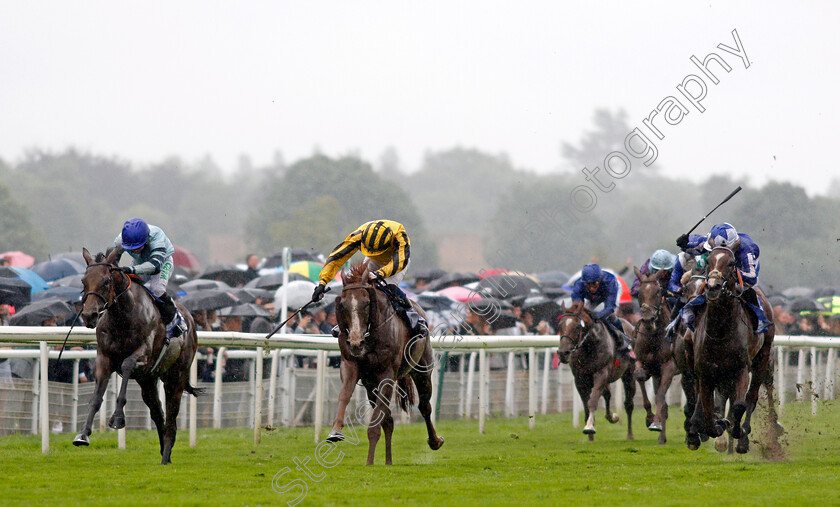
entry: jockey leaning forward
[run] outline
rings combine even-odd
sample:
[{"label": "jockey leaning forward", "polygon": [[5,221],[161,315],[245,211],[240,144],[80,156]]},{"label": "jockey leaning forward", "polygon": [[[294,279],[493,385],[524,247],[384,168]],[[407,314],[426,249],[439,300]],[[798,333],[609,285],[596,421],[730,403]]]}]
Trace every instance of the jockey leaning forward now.
[{"label": "jockey leaning forward", "polygon": [[140,275],[144,280],[146,286],[155,297],[154,302],[159,311],[161,319],[166,327],[167,336],[171,339],[187,332],[187,325],[171,298],[166,290],[173,268],[173,261],[174,247],[161,228],[148,224],[140,218],[134,218],[125,222],[121,234],[116,237],[114,244],[121,254],[126,251],[132,258],[132,265],[117,268],[124,273]]},{"label": "jockey leaning forward", "polygon": [[603,321],[607,327],[614,330],[612,334],[615,341],[617,353],[622,353],[634,360],[636,359],[632,349],[631,340],[625,335],[620,321],[615,312],[617,305],[619,285],[614,275],[601,269],[599,265],[594,263],[585,265],[582,270],[580,278],[574,284],[571,297],[573,302],[582,302],[588,299],[591,309],[603,303],[604,308],[592,316],[597,320]]},{"label": "jockey leaning forward", "polygon": [[[744,233],[738,233],[732,225],[724,222],[713,226],[703,242],[699,246],[694,235],[690,237],[684,234],[677,239],[677,245],[687,254],[700,253],[700,248],[707,253],[718,247],[729,248],[735,255],[735,266],[743,283],[744,289],[741,294],[742,299],[755,316],[757,321],[755,333],[759,334],[765,332],[773,323],[767,319],[761,302],[754,287],[758,282],[758,275],[760,268],[759,256],[760,249],[750,236]],[[705,298],[699,297],[693,305],[690,301],[682,310],[683,320],[693,330],[694,312],[694,307],[705,302]]]},{"label": "jockey leaning forward", "polygon": [[[646,275],[656,274],[663,270],[662,280],[670,280],[676,261],[676,256],[667,250],[659,249],[654,252],[651,256],[639,269],[640,273]],[[640,279],[636,277],[630,291],[631,296],[638,297],[638,292],[640,284]]]},{"label": "jockey leaning forward", "polygon": [[[323,298],[326,286],[334,277],[343,264],[359,251],[367,258],[370,279],[385,292],[395,309],[408,324],[412,336],[425,335],[428,330],[425,320],[418,314],[405,294],[398,286],[405,276],[410,260],[410,240],[402,224],[389,220],[375,220],[363,224],[349,235],[342,243],[338,245],[328,257],[319,277],[319,283],[314,289],[312,300],[317,302]],[[337,326],[333,330],[333,334],[337,336]]]}]

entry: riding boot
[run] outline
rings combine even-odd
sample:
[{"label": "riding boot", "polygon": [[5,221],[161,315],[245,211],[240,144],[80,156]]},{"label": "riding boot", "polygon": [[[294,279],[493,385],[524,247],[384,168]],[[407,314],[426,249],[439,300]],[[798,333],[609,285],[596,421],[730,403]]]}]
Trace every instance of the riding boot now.
[{"label": "riding boot", "polygon": [[423,317],[419,315],[404,292],[396,284],[387,284],[386,289],[391,296],[395,308],[401,315],[408,325],[411,331],[411,336],[425,335],[428,329],[428,325]]},{"label": "riding boot", "polygon": [[188,329],[186,322],[175,305],[168,293],[164,292],[159,298],[159,302],[155,301],[160,313],[161,319],[166,325],[166,330],[168,338],[174,338],[186,333]]},{"label": "riding boot", "polygon": [[695,317],[694,308],[690,306],[687,306],[682,309],[682,320],[686,327],[692,331],[694,331],[694,327]]},{"label": "riding boot", "polygon": [[742,296],[748,307],[752,310],[756,317],[758,322],[755,331],[756,334],[760,334],[766,331],[773,323],[766,317],[761,300],[758,297],[753,287],[749,287],[743,291]]}]

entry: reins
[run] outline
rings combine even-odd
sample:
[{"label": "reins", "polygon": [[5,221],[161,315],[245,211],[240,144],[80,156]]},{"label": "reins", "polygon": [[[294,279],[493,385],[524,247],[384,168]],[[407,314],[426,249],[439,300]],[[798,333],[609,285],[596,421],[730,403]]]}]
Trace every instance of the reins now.
[{"label": "reins", "polygon": [[378,308],[376,301],[376,288],[368,285],[353,285],[349,286],[345,286],[342,290],[342,292],[352,290],[364,289],[364,290],[368,291],[371,303],[371,307],[365,332],[363,336],[363,340],[367,340],[373,331],[375,331],[382,327],[396,315],[396,310],[391,307],[391,311],[387,318],[383,319],[374,327],[371,326],[374,317]]}]

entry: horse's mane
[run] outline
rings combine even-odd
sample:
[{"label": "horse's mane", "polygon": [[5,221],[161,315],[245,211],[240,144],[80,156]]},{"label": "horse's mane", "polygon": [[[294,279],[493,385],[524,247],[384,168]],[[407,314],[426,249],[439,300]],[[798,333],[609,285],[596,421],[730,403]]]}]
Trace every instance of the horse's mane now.
[{"label": "horse's mane", "polygon": [[344,272],[342,275],[342,280],[344,285],[358,284],[366,282],[368,270],[365,262],[358,262],[350,266],[348,271]]},{"label": "horse's mane", "polygon": [[106,258],[106,256],[104,253],[100,252],[96,254],[94,261],[98,263],[105,262]]}]

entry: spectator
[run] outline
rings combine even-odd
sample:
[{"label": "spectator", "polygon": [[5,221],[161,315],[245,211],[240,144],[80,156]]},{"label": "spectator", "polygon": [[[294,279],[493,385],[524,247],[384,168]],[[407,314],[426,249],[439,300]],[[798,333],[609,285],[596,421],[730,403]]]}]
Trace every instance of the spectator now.
[{"label": "spectator", "polygon": [[245,283],[258,277],[259,277],[259,273],[257,267],[259,263],[259,257],[255,254],[251,253],[246,256],[246,260],[247,268],[245,272]]},{"label": "spectator", "polygon": [[[222,381],[248,381],[247,359],[225,359],[225,373]],[[229,316],[221,318],[221,331],[242,332],[242,317],[238,316]]]}]

